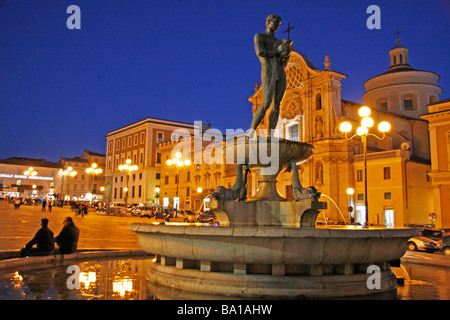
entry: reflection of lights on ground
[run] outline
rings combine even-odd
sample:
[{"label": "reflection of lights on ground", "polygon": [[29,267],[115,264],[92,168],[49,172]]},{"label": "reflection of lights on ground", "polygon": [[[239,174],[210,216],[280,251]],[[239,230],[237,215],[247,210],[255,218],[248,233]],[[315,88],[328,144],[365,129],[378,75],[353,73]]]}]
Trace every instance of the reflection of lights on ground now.
[{"label": "reflection of lights on ground", "polygon": [[115,280],[113,283],[113,292],[118,293],[122,298],[126,293],[127,292],[132,292],[133,290],[133,281],[134,280],[125,278],[126,279]]},{"label": "reflection of lights on ground", "polygon": [[95,272],[89,271],[91,272],[81,272],[79,276],[79,279],[80,283],[84,283],[84,288],[87,289],[88,289],[91,283],[95,283],[96,281],[96,272]]},{"label": "reflection of lights on ground", "polygon": [[159,225],[180,226],[218,226],[218,223],[210,223],[192,222],[193,223],[185,222],[159,222],[155,221],[157,222],[151,222],[148,224]]}]

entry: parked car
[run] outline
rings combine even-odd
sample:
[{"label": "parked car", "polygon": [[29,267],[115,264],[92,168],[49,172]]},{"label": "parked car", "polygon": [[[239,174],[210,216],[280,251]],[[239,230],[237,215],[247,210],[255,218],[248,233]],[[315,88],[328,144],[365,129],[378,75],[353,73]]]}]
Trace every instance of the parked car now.
[{"label": "parked car", "polygon": [[450,236],[445,236],[439,243],[439,247],[440,251],[444,253],[446,256],[450,256]]},{"label": "parked car", "polygon": [[420,236],[422,236],[433,240],[438,241],[442,240],[446,234],[446,230],[444,229],[435,229],[423,228],[419,230]]},{"label": "parked car", "polygon": [[168,221],[174,215],[174,211],[170,209],[167,209],[157,208],[154,213],[153,216],[155,219],[164,219]]},{"label": "parked car", "polygon": [[190,210],[179,210],[177,213],[177,217],[182,219],[185,222],[195,222],[197,217],[197,215],[194,211]]},{"label": "parked car", "polygon": [[139,210],[139,215],[142,219],[142,217],[147,217],[151,218],[153,214],[154,210],[154,208],[153,207],[143,206],[141,207],[137,207],[137,210]]},{"label": "parked car", "polygon": [[434,252],[439,250],[439,242],[435,240],[422,236],[419,236],[411,238],[408,241],[408,250],[413,251],[422,250],[420,251]]},{"label": "parked car", "polygon": [[202,211],[198,214],[197,218],[197,222],[202,222],[202,223],[206,222],[209,223],[213,223],[216,221],[216,217],[215,216],[211,211],[207,211],[205,212]]},{"label": "parked car", "polygon": [[109,215],[110,214],[116,215],[114,214],[124,214],[128,211],[126,211],[126,206],[124,203],[114,202],[108,205],[106,209],[106,213]]}]

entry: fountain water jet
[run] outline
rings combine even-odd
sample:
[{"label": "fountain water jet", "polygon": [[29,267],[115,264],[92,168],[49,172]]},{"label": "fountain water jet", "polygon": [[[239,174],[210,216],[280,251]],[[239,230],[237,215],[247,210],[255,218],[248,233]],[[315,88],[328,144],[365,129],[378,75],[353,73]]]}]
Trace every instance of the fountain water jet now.
[{"label": "fountain water jet", "polygon": [[329,199],[335,206],[338,210],[345,224],[347,225],[347,223],[344,216],[343,215],[340,209],[332,198],[325,194],[321,193],[321,196],[323,196]]}]

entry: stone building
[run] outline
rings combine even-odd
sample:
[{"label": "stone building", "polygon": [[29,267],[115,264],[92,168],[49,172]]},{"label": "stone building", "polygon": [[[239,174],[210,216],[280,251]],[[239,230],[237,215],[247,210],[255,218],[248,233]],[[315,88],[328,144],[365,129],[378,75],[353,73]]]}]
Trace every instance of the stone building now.
[{"label": "stone building", "polygon": [[[46,161],[45,159],[36,159],[20,157],[14,157],[0,160],[0,197],[10,196],[11,197],[34,198],[57,197],[61,190],[62,176],[62,166],[58,163]],[[25,173],[32,167],[34,174],[30,173]]]},{"label": "stone building", "polygon": [[[160,180],[161,154],[159,150],[159,144],[165,141],[178,140],[179,134],[177,130],[183,133],[188,132],[193,135],[194,128],[194,124],[154,118],[147,118],[110,132],[106,136],[107,142],[105,172],[105,200],[109,202],[115,202],[140,203],[148,205],[153,205],[159,202],[159,192],[157,191],[160,185]],[[124,170],[119,170],[119,166],[125,165],[129,158],[130,166],[137,166],[137,170],[131,172]]]},{"label": "stone building", "polygon": [[[70,158],[65,157],[61,158],[59,162],[62,168],[61,181],[61,190],[59,191],[63,196],[62,198],[66,200],[93,201],[103,201],[103,191],[102,189],[105,185],[104,170],[105,172],[105,154],[102,154],[87,150],[84,150],[82,156]],[[87,172],[85,170],[92,167],[93,165],[97,170],[101,168],[101,173]],[[76,174],[68,174],[64,175],[64,171],[76,172]]]},{"label": "stone building", "polygon": [[430,176],[433,189],[434,211],[436,215],[436,219],[435,223],[436,227],[450,227],[450,99],[438,101],[428,105],[429,112],[421,117],[429,122],[430,141],[431,153],[431,171],[427,173]]},{"label": "stone building", "polygon": [[[427,175],[430,170],[429,146],[427,132],[429,124],[418,116],[426,112],[426,104],[439,98],[442,90],[437,84],[439,76],[432,72],[416,70],[409,66],[408,49],[398,44],[389,53],[391,57],[391,65],[387,72],[368,80],[365,85],[367,91],[363,96],[368,106],[372,108],[372,117],[377,122],[390,121],[392,128],[383,141],[369,136],[367,153],[369,224],[397,226],[429,223],[428,214],[433,206],[432,187]],[[358,109],[363,105],[341,99],[341,81],[345,79],[346,75],[330,69],[330,59],[326,57],[324,70],[317,69],[306,56],[293,51],[286,67],[287,81],[287,89],[282,103],[277,127],[279,137],[313,144],[316,149],[311,159],[299,165],[300,177],[303,187],[314,186],[323,194],[321,201],[328,201],[328,209],[324,211],[324,216],[335,222],[351,217],[360,223],[364,223],[365,217],[363,144],[359,139],[347,140],[339,130],[339,124],[344,121],[351,121],[357,128],[361,119],[358,115]],[[283,172],[278,178],[277,188],[284,197],[290,198],[291,175]],[[255,113],[261,102],[261,90],[257,85],[255,94],[249,98]],[[257,129],[267,129],[268,122],[266,118]],[[256,177],[253,176],[252,192],[257,191]],[[356,192],[351,196],[345,191],[352,187]],[[346,209],[350,204],[355,210],[349,215]]]}]

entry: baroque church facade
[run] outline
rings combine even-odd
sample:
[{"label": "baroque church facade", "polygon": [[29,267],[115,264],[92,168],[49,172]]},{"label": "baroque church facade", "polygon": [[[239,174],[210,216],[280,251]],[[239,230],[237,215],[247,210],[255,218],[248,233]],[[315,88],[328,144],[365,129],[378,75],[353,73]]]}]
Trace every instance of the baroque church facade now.
[{"label": "baroque church facade", "polygon": [[[367,138],[367,196],[369,225],[401,226],[419,224],[430,224],[429,214],[433,211],[433,190],[428,174],[431,170],[428,123],[419,116],[427,112],[427,105],[438,100],[442,90],[437,84],[439,76],[432,72],[413,69],[409,64],[409,49],[401,45],[397,39],[397,45],[389,51],[390,59],[390,66],[387,72],[369,79],[365,84],[366,92],[363,96],[364,101],[372,110],[372,117],[376,123],[387,120],[391,125],[391,129],[382,141],[372,137]],[[341,81],[347,78],[345,74],[331,70],[328,56],[326,57],[324,70],[318,70],[306,56],[293,51],[286,67],[287,89],[281,106],[277,128],[279,137],[314,144],[315,151],[311,159],[299,165],[300,179],[303,187],[314,186],[324,195],[319,200],[328,202],[328,209],[323,212],[322,218],[324,223],[354,219],[362,225],[365,221],[365,193],[363,144],[360,139],[347,139],[339,130],[339,124],[344,121],[352,122],[354,128],[358,127],[361,119],[358,115],[358,111],[362,104],[341,99]],[[277,190],[286,198],[291,198],[291,173],[283,173],[278,176]],[[255,93],[249,98],[254,113],[261,104],[261,89],[257,83]],[[257,129],[267,129],[269,119],[265,118]],[[255,175],[252,175],[252,193],[256,192],[257,182]],[[444,227],[440,220],[434,221],[436,227]],[[349,188],[355,191],[352,195],[346,192]],[[375,128],[373,133],[382,136]]]}]

